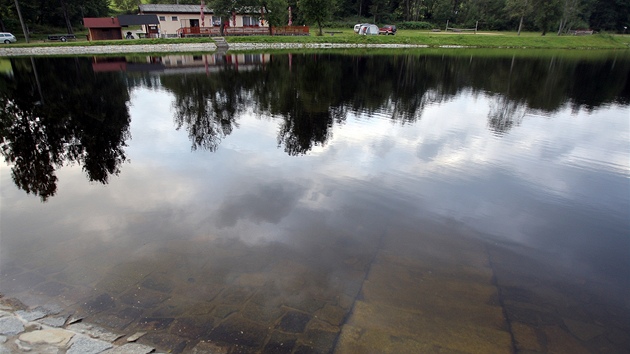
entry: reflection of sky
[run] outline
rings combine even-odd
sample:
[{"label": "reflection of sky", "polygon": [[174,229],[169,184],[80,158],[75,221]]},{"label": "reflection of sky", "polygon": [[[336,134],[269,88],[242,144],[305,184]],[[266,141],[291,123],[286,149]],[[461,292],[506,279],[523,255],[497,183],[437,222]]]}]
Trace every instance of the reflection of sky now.
[{"label": "reflection of sky", "polygon": [[[349,116],[344,125],[336,125],[327,144],[299,157],[290,157],[276,143],[280,120],[247,114],[237,118],[240,126],[224,139],[216,152],[193,151],[185,128],[175,131],[171,93],[159,90],[137,89],[131,94],[131,139],[126,150],[129,160],[107,186],[88,183],[80,166],[67,166],[58,171],[59,183],[58,194],[43,205],[36,197],[27,197],[11,183],[9,167],[1,166],[3,242],[14,242],[18,234],[47,232],[52,237],[87,234],[105,241],[127,237],[151,238],[238,237],[251,244],[271,240],[293,243],[312,233],[311,225],[354,230],[358,222],[381,224],[420,221],[426,215],[459,222],[498,239],[563,253],[572,263],[584,256],[616,259],[627,254],[628,234],[630,161],[628,107],[609,107],[590,113],[564,109],[550,117],[530,114],[503,136],[494,135],[486,124],[491,98],[465,93],[444,104],[427,106],[416,124],[400,124],[383,117]],[[601,247],[601,239],[611,244]]]}]

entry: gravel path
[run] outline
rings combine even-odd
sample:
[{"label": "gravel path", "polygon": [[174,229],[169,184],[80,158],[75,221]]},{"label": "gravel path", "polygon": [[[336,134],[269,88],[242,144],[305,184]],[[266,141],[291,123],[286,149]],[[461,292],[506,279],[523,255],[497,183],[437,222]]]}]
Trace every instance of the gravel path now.
[{"label": "gravel path", "polygon": [[[29,56],[70,55],[97,54],[148,53],[199,52],[206,52],[218,50],[215,42],[208,42],[206,43],[194,43],[134,45],[106,46],[63,46],[41,47],[18,47],[4,46],[0,47],[0,57]],[[282,49],[288,49],[292,48],[301,49],[324,48],[423,48],[428,46],[422,45],[390,44],[346,44],[324,43],[235,43],[228,46],[230,50]]]}]

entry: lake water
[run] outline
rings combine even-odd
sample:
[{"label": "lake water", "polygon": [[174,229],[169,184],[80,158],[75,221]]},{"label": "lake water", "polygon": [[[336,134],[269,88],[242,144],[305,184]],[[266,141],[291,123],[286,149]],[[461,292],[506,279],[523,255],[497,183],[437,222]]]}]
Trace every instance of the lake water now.
[{"label": "lake water", "polygon": [[32,306],[56,304],[87,321],[121,333],[149,331],[140,341],[174,352],[265,353],[630,353],[630,52],[467,51],[441,49],[369,55],[364,51],[139,57],[0,59],[1,185],[0,292]]}]

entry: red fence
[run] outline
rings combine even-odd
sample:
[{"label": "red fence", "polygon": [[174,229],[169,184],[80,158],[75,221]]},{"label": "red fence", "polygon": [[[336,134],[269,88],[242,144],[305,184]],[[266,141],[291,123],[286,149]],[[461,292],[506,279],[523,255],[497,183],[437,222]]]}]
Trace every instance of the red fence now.
[{"label": "red fence", "polygon": [[[220,36],[220,27],[184,27],[179,29],[178,30],[178,34],[183,37]],[[265,35],[269,34],[269,27],[226,27],[224,29],[224,35],[228,36]],[[272,27],[272,35],[278,35],[293,36],[300,35],[305,36],[309,35],[309,26],[284,26],[282,27]]]}]

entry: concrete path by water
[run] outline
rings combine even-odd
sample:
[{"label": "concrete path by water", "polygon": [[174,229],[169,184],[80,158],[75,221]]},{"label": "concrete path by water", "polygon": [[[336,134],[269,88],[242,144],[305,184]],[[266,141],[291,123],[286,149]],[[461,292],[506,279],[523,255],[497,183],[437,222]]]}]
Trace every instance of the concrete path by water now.
[{"label": "concrete path by water", "polygon": [[484,246],[478,241],[459,238],[455,239],[438,232],[419,233],[403,230],[390,230],[362,286],[360,299],[354,303],[351,316],[343,327],[335,353],[508,353],[513,352],[512,338],[499,299],[498,289],[493,282],[493,274]]}]

